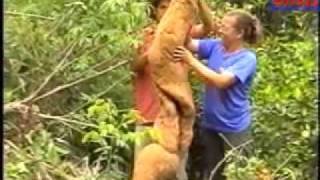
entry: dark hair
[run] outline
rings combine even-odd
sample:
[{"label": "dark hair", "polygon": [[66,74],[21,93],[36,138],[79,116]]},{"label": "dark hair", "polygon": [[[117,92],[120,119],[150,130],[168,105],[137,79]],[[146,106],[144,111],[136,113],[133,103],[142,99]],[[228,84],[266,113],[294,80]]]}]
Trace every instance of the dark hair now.
[{"label": "dark hair", "polygon": [[250,13],[240,10],[233,10],[226,15],[231,16],[235,16],[237,20],[235,27],[238,31],[243,32],[243,40],[248,43],[251,44],[255,44],[259,42],[262,38],[263,33],[262,31],[262,27],[259,19],[255,16],[250,14]]},{"label": "dark hair", "polygon": [[158,7],[161,1],[162,0],[151,0],[151,3],[152,7],[156,8],[157,7]]},{"label": "dark hair", "polygon": [[150,18],[155,19],[155,10],[159,5],[162,0],[150,0],[150,5],[151,5],[149,9],[150,17]]}]

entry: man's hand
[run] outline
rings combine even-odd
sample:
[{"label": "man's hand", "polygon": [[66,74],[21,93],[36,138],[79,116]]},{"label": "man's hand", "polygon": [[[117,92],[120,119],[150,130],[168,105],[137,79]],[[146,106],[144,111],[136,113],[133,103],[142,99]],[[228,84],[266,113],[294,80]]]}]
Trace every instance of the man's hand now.
[{"label": "man's hand", "polygon": [[191,52],[183,47],[184,46],[181,46],[177,47],[174,51],[173,56],[173,60],[177,62],[178,61],[183,61],[189,64],[190,64],[190,63],[194,58]]},{"label": "man's hand", "polygon": [[153,41],[154,37],[154,27],[148,27],[143,30],[143,43],[137,46],[136,51],[134,59],[132,63],[131,64],[131,69],[135,72],[143,72],[145,66],[148,62],[148,51]]}]

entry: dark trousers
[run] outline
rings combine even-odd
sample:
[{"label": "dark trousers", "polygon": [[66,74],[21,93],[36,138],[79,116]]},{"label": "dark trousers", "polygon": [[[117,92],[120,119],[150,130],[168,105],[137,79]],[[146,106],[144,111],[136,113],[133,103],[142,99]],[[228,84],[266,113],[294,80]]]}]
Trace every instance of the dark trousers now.
[{"label": "dark trousers", "polygon": [[[212,179],[209,179],[211,173],[219,163],[225,156],[226,151],[238,146],[251,140],[250,132],[250,128],[249,128],[242,132],[236,133],[219,133],[212,130],[207,129],[203,128],[200,128],[200,135],[201,143],[203,147],[203,151],[202,156],[204,156],[203,160],[204,176],[204,180],[224,180],[227,178],[222,174],[224,166],[225,165],[221,164],[215,173]],[[246,144],[242,149],[242,155],[248,156],[252,151],[251,144]]]}]

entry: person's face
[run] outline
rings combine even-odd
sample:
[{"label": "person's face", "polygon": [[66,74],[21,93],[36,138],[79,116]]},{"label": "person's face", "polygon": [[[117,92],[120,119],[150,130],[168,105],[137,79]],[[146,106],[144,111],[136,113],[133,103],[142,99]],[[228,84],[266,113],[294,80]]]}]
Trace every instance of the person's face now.
[{"label": "person's face", "polygon": [[236,41],[241,41],[242,37],[242,33],[238,31],[235,27],[235,26],[237,22],[237,18],[234,16],[224,16],[221,21],[221,22],[219,30],[219,34],[220,34],[222,39],[225,43],[229,44]]},{"label": "person's face", "polygon": [[169,6],[170,2],[170,0],[162,0],[156,8],[155,11],[155,16],[157,21],[159,22],[161,18],[162,18]]}]

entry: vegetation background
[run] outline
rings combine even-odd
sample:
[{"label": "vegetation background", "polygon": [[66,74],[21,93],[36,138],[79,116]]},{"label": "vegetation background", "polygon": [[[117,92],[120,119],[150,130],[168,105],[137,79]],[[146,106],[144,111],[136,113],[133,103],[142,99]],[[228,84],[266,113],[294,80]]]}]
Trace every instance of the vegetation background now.
[{"label": "vegetation background", "polygon": [[[5,180],[100,180],[104,179],[117,180],[128,179],[132,165],[133,142],[145,134],[134,133],[134,122],[137,117],[132,108],[131,74],[128,64],[133,58],[133,48],[141,38],[141,30],[148,22],[148,0],[4,0],[4,32],[4,115],[4,140]],[[225,171],[230,180],[251,180],[270,177],[281,180],[310,180],[316,178],[317,168],[316,154],[318,137],[317,114],[317,48],[318,38],[316,13],[308,12],[273,12],[267,9],[268,3],[264,0],[230,0],[226,2],[221,0],[208,0],[217,17],[234,8],[244,8],[257,15],[264,25],[265,35],[264,42],[255,48],[258,55],[258,71],[252,92],[252,99],[254,116],[253,127],[256,153],[241,165],[238,160],[243,158],[232,152],[229,157],[234,160],[229,163]],[[196,78],[192,76],[192,83],[197,96],[202,86]]]}]

